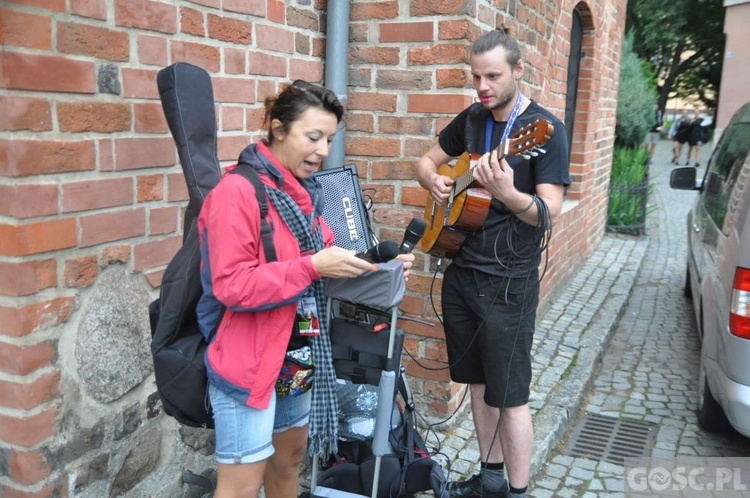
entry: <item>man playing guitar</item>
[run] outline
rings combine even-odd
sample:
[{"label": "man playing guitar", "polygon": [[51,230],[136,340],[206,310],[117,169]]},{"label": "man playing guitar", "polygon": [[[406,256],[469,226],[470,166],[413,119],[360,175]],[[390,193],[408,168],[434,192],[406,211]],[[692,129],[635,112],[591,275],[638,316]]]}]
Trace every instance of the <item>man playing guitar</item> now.
[{"label": "man playing guitar", "polygon": [[[464,232],[465,239],[454,254],[446,253],[454,259],[445,272],[442,290],[442,311],[452,381],[470,384],[472,411],[480,448],[481,472],[467,481],[451,483],[450,498],[473,498],[526,497],[533,441],[532,420],[528,404],[531,375],[531,352],[539,290],[539,267],[550,231],[561,210],[565,186],[569,185],[567,136],[561,121],[537,103],[522,95],[518,86],[525,71],[518,42],[500,28],[483,35],[473,43],[470,57],[471,73],[479,101],[460,113],[441,132],[437,143],[417,162],[417,179],[436,205],[450,206],[456,196],[454,178],[445,174],[442,165],[466,152],[480,154],[471,171],[474,182],[485,191],[488,202],[487,216],[475,232]],[[543,147],[546,151],[528,159],[497,149],[516,131],[536,122],[549,122],[554,132]],[[444,219],[428,220],[428,231],[430,223],[442,223]]]}]

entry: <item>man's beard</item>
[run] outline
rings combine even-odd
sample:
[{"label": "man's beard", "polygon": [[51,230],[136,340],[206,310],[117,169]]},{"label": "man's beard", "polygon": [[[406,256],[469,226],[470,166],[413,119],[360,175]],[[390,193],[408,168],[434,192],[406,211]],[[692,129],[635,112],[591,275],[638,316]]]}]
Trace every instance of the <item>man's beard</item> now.
[{"label": "man's beard", "polygon": [[500,96],[499,102],[493,105],[488,107],[490,111],[492,111],[506,107],[514,98],[517,90],[517,86],[515,84],[512,89],[508,92]]}]

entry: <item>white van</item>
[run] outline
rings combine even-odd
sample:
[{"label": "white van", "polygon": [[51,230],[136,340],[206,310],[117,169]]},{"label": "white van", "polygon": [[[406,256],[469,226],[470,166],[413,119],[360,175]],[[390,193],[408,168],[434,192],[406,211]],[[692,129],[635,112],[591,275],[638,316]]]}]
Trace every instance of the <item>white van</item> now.
[{"label": "white van", "polygon": [[750,215],[750,101],[736,112],[715,147],[703,179],[697,179],[697,169],[691,166],[673,169],[669,183],[672,188],[700,191],[697,200],[688,215],[688,256],[685,292],[693,301],[699,332],[702,340],[699,380],[698,421],[700,426],[709,431],[720,432],[731,426],[746,437],[750,437]]}]

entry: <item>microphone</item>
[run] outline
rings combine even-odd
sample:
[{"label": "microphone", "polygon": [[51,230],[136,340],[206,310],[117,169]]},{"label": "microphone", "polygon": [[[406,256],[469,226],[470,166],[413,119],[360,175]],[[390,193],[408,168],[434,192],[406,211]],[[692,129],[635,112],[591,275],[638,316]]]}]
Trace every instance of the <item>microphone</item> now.
[{"label": "microphone", "polygon": [[413,218],[407,227],[404,234],[403,240],[399,248],[399,254],[406,254],[410,253],[423,236],[426,229],[426,220],[419,218]]},{"label": "microphone", "polygon": [[394,241],[384,241],[372,247],[366,251],[354,254],[355,256],[371,263],[383,263],[391,260],[397,257],[399,253],[399,247]]}]

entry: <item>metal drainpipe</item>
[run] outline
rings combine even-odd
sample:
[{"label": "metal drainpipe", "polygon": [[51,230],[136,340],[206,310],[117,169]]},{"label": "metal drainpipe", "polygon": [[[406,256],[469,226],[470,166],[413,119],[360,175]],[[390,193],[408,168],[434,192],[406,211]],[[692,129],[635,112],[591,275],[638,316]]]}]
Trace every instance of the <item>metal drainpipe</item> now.
[{"label": "metal drainpipe", "polygon": [[[348,0],[328,0],[326,52],[325,65],[325,86],[335,93],[342,105],[347,106],[347,86],[349,19],[350,8]],[[343,121],[339,125],[338,131],[334,137],[328,157],[323,161],[323,168],[328,169],[340,167],[344,164],[345,142],[345,128]]]}]

